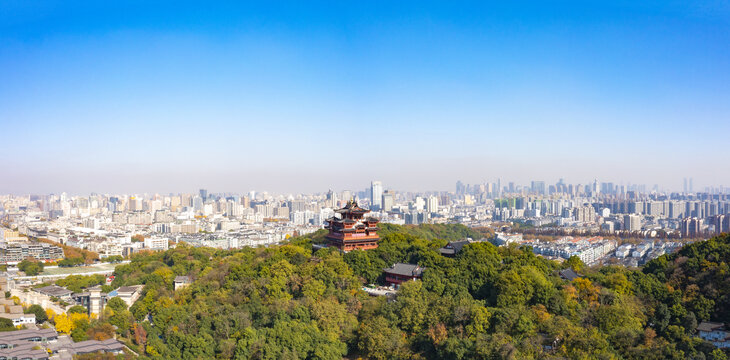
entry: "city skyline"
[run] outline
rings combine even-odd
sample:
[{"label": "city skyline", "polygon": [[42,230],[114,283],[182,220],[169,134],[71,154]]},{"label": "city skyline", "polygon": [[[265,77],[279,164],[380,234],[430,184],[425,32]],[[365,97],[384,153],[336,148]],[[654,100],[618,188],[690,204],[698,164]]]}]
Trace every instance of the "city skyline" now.
[{"label": "city skyline", "polygon": [[694,177],[696,189],[730,184],[730,169],[717,161],[730,126],[730,48],[730,8],[725,4],[588,4],[572,2],[558,4],[414,3],[231,5],[197,7],[191,4],[141,3],[76,5],[52,1],[31,3],[9,2],[0,5],[0,122],[4,132],[0,162],[5,166],[0,193],[181,191],[202,186],[221,189],[314,192],[328,187],[347,188],[362,186],[352,178],[379,179],[395,188],[422,191],[452,188],[455,178],[472,183],[499,177],[525,183],[538,178],[551,182],[561,177],[583,183],[597,179],[640,183],[681,190],[683,177]]},{"label": "city skyline", "polygon": [[[321,187],[312,191],[274,191],[264,188],[232,189],[220,189],[207,186],[201,186],[175,191],[168,190],[152,191],[91,191],[71,192],[66,190],[46,192],[37,191],[24,193],[0,192],[0,195],[27,196],[32,195],[57,195],[66,194],[70,196],[84,196],[96,194],[103,195],[156,195],[193,194],[204,191],[208,194],[214,194],[227,196],[233,194],[265,193],[271,195],[281,196],[304,195],[316,195],[320,196],[333,191],[338,193],[349,192],[355,197],[359,193],[368,195],[362,195],[372,203],[375,198],[379,199],[387,191],[398,193],[423,194],[436,193],[464,193],[468,188],[470,192],[479,192],[478,186],[487,186],[488,193],[517,195],[522,193],[548,195],[556,191],[556,185],[573,186],[580,187],[581,191],[585,188],[604,194],[606,186],[613,195],[631,191],[643,194],[650,194],[655,192],[667,194],[719,194],[730,193],[730,186],[720,185],[697,187],[694,178],[685,177],[681,186],[670,188],[664,188],[656,184],[648,184],[594,179],[586,182],[576,182],[569,179],[561,178],[555,181],[548,181],[535,179],[524,182],[517,182],[509,179],[499,178],[485,181],[469,182],[460,179],[451,184],[451,188],[417,190],[405,188],[399,188],[379,180],[374,180],[364,183],[360,181],[351,187]],[[379,207],[383,205],[376,200],[375,206]],[[540,190],[535,191],[536,182]],[[380,194],[374,198],[373,193]],[[463,189],[459,190],[460,185]]]}]

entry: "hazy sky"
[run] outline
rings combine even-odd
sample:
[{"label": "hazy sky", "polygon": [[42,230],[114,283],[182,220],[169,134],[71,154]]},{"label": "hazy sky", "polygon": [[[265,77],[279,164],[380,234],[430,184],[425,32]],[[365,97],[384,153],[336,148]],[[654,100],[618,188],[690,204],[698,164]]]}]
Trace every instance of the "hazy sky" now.
[{"label": "hazy sky", "polygon": [[177,192],[207,187],[211,192],[260,190],[293,192],[365,187],[372,179],[382,180],[388,189],[453,190],[455,181],[534,180],[584,182],[591,180],[655,184],[681,190],[683,176],[694,176],[695,190],[705,185],[730,185],[730,10],[728,2],[675,1],[534,2],[378,1],[291,2],[195,6],[193,2],[107,1],[1,1],[0,7],[0,193]]}]

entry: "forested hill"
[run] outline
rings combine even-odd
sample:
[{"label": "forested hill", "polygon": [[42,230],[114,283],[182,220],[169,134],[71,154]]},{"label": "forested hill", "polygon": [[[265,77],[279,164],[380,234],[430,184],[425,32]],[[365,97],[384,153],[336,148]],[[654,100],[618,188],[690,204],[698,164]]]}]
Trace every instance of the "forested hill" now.
[{"label": "forested hill", "polygon": [[[724,237],[688,246],[676,255],[661,257],[637,272],[614,266],[587,270],[576,260],[570,264],[585,276],[568,283],[556,274],[563,265],[535,256],[529,249],[497,248],[487,243],[468,244],[455,259],[442,257],[437,250],[448,242],[439,236],[467,237],[470,230],[460,226],[406,227],[386,226],[378,249],[344,254],[328,248],[312,252],[311,241],[317,242],[322,233],[293,239],[292,244],[267,248],[226,251],[180,245],[166,252],[134,256],[130,264],[118,266],[113,286],[146,283],[145,293],[129,310],[129,322],[120,322],[118,331],[147,357],[185,359],[225,358],[260,359],[530,359],[727,359],[725,354],[693,336],[697,322],[706,319],[727,321],[727,270],[729,238]],[[396,262],[417,263],[426,267],[422,280],[404,284],[394,301],[366,295],[361,289],[363,283],[378,282],[382,269]],[[173,279],[178,275],[188,275],[195,281],[187,288],[173,292]]]},{"label": "forested hill", "polygon": [[730,323],[730,257],[730,234],[685,246],[677,252],[671,255],[666,255],[653,260],[644,266],[643,272],[652,275],[660,282],[666,284],[667,291],[652,295],[670,307],[676,306],[683,307],[694,314],[700,320],[711,319],[718,322]]},{"label": "forested hill", "polygon": [[[380,223],[378,226],[378,233],[382,238],[386,238],[393,234],[406,235],[428,240],[433,240],[438,239],[448,241],[455,241],[469,238],[477,240],[493,234],[480,232],[460,224],[432,224],[410,225],[399,225]],[[327,230],[321,229],[319,231],[296,238],[291,239],[291,243],[306,247],[309,247],[311,243],[315,243],[322,244],[326,242],[324,237],[327,233]]]}]

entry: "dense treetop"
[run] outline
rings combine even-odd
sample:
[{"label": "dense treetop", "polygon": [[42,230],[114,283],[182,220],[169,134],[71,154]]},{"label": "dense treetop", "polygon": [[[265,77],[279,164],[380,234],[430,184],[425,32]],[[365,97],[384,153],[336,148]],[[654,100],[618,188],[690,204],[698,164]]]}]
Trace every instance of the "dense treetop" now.
[{"label": "dense treetop", "polygon": [[[692,335],[699,320],[728,321],[728,298],[727,261],[730,256],[730,237],[726,236],[687,246],[677,254],[660,257],[638,271],[615,266],[589,269],[575,259],[562,264],[535,256],[529,248],[497,247],[485,242],[467,245],[454,259],[441,256],[437,250],[451,240],[482,236],[461,225],[440,225],[405,227],[383,224],[379,249],[343,254],[333,249],[313,250],[312,243],[322,242],[323,232],[292,239],[288,245],[227,251],[181,245],[168,251],[134,256],[131,263],[118,266],[113,286],[145,284],[143,296],[129,309],[110,303],[105,312],[129,344],[150,358],[329,359],[351,358],[390,359],[596,359],[727,359],[725,354]],[[395,298],[369,297],[361,289],[364,284],[381,282],[382,269],[396,262],[416,263],[425,267],[423,280],[405,283]],[[577,268],[583,276],[571,282],[561,279],[557,271],[565,267]],[[190,286],[173,292],[173,279],[185,274],[194,280]]]}]

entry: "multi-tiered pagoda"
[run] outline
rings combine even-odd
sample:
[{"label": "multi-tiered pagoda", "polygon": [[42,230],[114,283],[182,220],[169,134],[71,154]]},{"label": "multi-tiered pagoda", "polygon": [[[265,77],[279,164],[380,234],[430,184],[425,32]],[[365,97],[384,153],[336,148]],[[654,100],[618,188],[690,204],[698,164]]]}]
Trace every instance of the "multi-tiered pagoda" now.
[{"label": "multi-tiered pagoda", "polygon": [[328,225],[325,227],[330,231],[326,236],[330,246],[336,247],[343,251],[376,249],[378,246],[378,240],[380,239],[377,233],[377,226],[378,220],[372,217],[364,218],[364,215],[371,211],[359,207],[356,201],[350,200],[344,208],[334,211],[341,216],[337,216],[327,219]]}]

